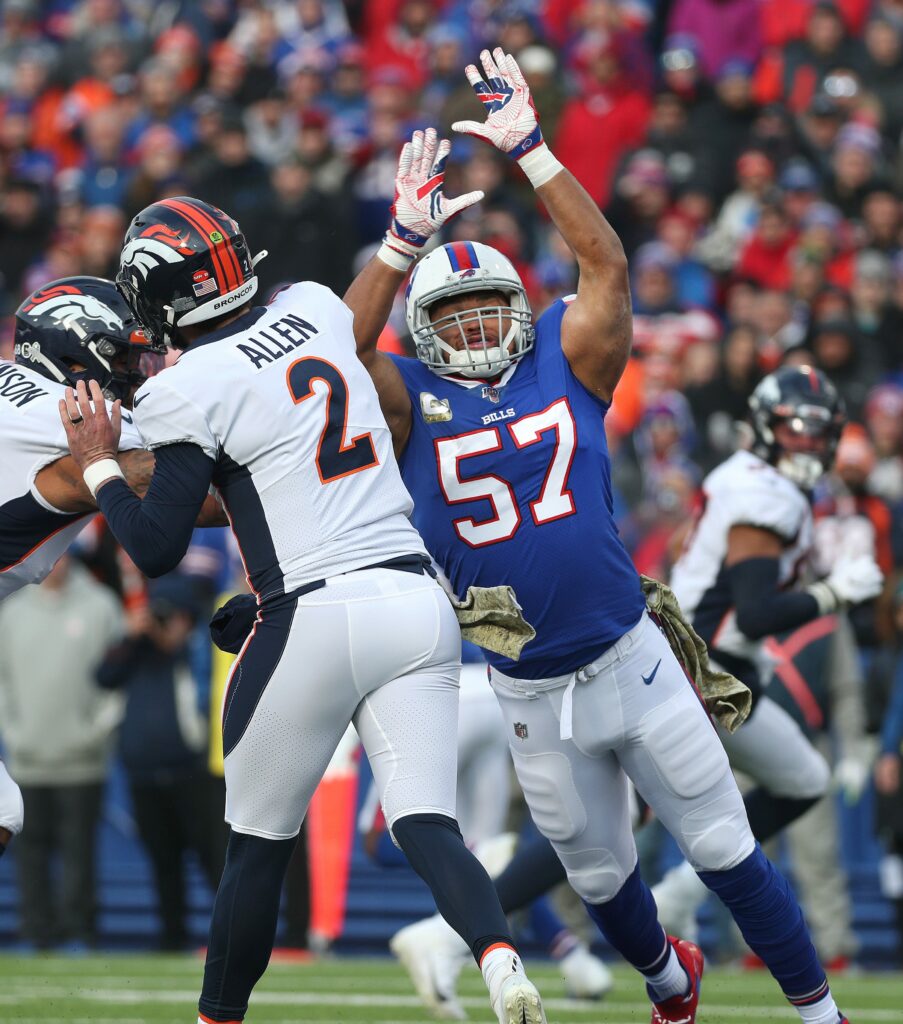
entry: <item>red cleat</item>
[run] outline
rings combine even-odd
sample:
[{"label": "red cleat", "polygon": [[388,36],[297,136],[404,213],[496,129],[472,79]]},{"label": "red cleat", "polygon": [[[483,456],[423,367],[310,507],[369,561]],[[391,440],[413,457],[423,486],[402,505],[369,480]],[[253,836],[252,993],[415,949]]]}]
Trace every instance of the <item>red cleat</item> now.
[{"label": "red cleat", "polygon": [[690,992],[683,996],[674,996],[660,1003],[653,1002],[651,1024],[695,1024],[704,964],[703,954],[699,947],[688,941],[668,936],[668,940],[674,949],[680,962],[690,979]]}]

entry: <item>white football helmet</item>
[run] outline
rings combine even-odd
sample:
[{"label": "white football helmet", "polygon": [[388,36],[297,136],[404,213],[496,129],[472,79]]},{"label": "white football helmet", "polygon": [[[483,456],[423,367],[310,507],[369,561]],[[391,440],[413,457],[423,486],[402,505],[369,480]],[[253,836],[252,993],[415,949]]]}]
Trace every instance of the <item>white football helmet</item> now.
[{"label": "white football helmet", "polygon": [[[415,267],[405,295],[406,320],[416,346],[417,358],[438,375],[452,374],[476,378],[493,378],[533,348],[535,332],[532,322],[532,312],[522,283],[512,263],[496,249],[478,242],[452,242],[435,249]],[[474,291],[497,291],[508,296],[508,304],[503,306],[493,304],[447,315],[437,320],[431,319],[430,310],[436,302]],[[464,346],[458,350],[440,337],[439,330],[455,326],[464,339]],[[491,320],[496,321],[498,344],[486,337],[485,324]],[[468,341],[467,327],[475,323],[479,325],[479,339],[472,335]]]}]

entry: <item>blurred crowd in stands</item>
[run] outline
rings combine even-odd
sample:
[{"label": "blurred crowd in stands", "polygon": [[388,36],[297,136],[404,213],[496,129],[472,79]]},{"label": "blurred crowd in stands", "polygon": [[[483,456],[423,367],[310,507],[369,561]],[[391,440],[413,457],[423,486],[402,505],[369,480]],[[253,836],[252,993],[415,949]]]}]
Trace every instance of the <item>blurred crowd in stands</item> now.
[{"label": "blurred crowd in stands", "polygon": [[[899,758],[903,725],[903,417],[903,0],[356,0],[3,0],[0,14],[0,355],[11,355],[12,315],[24,295],[50,280],[75,273],[113,277],[127,220],[154,198],[191,193],[224,208],[239,221],[254,251],[270,251],[259,270],[265,295],[286,281],[313,278],[342,292],[385,231],[398,150],[413,129],[434,125],[448,137],[452,121],[482,116],[462,70],[486,46],[500,45],[515,54],[530,85],[547,141],[607,213],[630,258],[635,318],[634,353],[607,420],[620,524],[641,571],[666,578],[680,529],[698,506],[702,476],[742,442],[746,399],[761,376],[786,360],[814,363],[826,372],[844,397],[850,417],[836,466],[815,494],[819,561],[825,568],[842,552],[873,548],[889,579],[883,598],[851,616],[863,661],[866,728],[881,740],[876,775],[889,851],[903,856]],[[490,243],[514,260],[537,313],[576,286],[576,263],[515,168],[491,147],[455,136],[447,172],[449,194],[481,188],[487,198],[451,224],[447,236]],[[203,621],[217,593],[234,585],[230,557],[201,538],[185,571],[208,581],[192,617]],[[99,573],[126,595],[132,638],[150,636],[147,619],[133,617],[143,588],[112,554]],[[383,342],[399,351],[408,344],[400,297]],[[885,890],[903,912],[903,860],[898,855]],[[138,753],[130,771],[138,802],[151,781]],[[211,670],[199,653],[194,666],[203,693]],[[120,689],[118,669],[107,666],[103,685]]]}]

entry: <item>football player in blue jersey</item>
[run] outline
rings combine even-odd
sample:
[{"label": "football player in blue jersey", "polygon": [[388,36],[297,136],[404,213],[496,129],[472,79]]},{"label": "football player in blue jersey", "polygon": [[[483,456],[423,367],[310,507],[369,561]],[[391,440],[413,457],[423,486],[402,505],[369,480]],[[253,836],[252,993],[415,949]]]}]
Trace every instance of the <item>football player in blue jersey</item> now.
[{"label": "football player in blue jersey", "polygon": [[[406,312],[418,359],[393,358],[379,353],[364,324],[355,322],[360,354],[377,386],[406,484],[415,499],[414,523],[458,595],[472,585],[511,585],[536,635],[517,662],[489,653],[491,680],[507,723],[515,766],[535,823],[552,842],[573,886],[609,942],[645,976],[654,1022],[695,1022],[703,962],[696,946],[663,933],[651,893],[639,877],[627,798],[629,776],[705,882],[728,906],[750,947],[762,958],[803,1020],[813,1024],[843,1023],[792,891],[755,842],[723,748],[666,640],[647,615],[640,580],[614,526],[604,419],[630,350],[632,328],[627,263],[620,241],[588,194],[545,145],[525,80],[514,59],[499,49],[481,54],[483,74],[472,64],[465,73],[488,113],[485,122],[459,121],[453,129],[481,138],[515,158],[578,261],[578,294],[554,303],[534,324],[525,290],[510,261],[488,246],[462,241],[438,247],[413,268],[406,294]],[[441,191],[448,146],[429,131],[404,148],[399,164],[392,224],[378,255],[345,298],[366,296],[376,325],[426,242],[453,212]]]}]

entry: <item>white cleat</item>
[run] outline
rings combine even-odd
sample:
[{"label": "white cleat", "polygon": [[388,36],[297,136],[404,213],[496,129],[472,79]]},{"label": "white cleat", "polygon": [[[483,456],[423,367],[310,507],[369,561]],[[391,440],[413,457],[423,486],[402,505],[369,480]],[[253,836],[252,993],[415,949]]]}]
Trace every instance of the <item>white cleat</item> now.
[{"label": "white cleat", "polygon": [[603,998],[614,987],[614,979],[612,973],[603,961],[591,953],[587,947],[580,944],[558,962],[558,967],[563,978],[567,995],[573,998],[596,1000]]},{"label": "white cleat", "polygon": [[389,941],[390,950],[405,968],[420,998],[435,1017],[445,1020],[467,1020],[467,1014],[457,997],[456,987],[459,974],[470,955],[470,951],[462,940],[438,914],[400,929]]},{"label": "white cleat", "polygon": [[500,1024],[547,1024],[539,992],[526,976],[519,956],[512,948],[496,948],[485,955],[481,967],[489,992],[491,1004]]},{"label": "white cleat", "polygon": [[697,912],[708,896],[709,891],[688,862],[684,861],[679,865],[669,870],[658,884],[651,889],[658,909],[658,919],[667,933],[695,943],[698,937]]},{"label": "white cleat", "polygon": [[508,975],[502,982],[492,1004],[500,1024],[547,1024],[546,1018],[539,993],[535,986],[522,973]]}]

